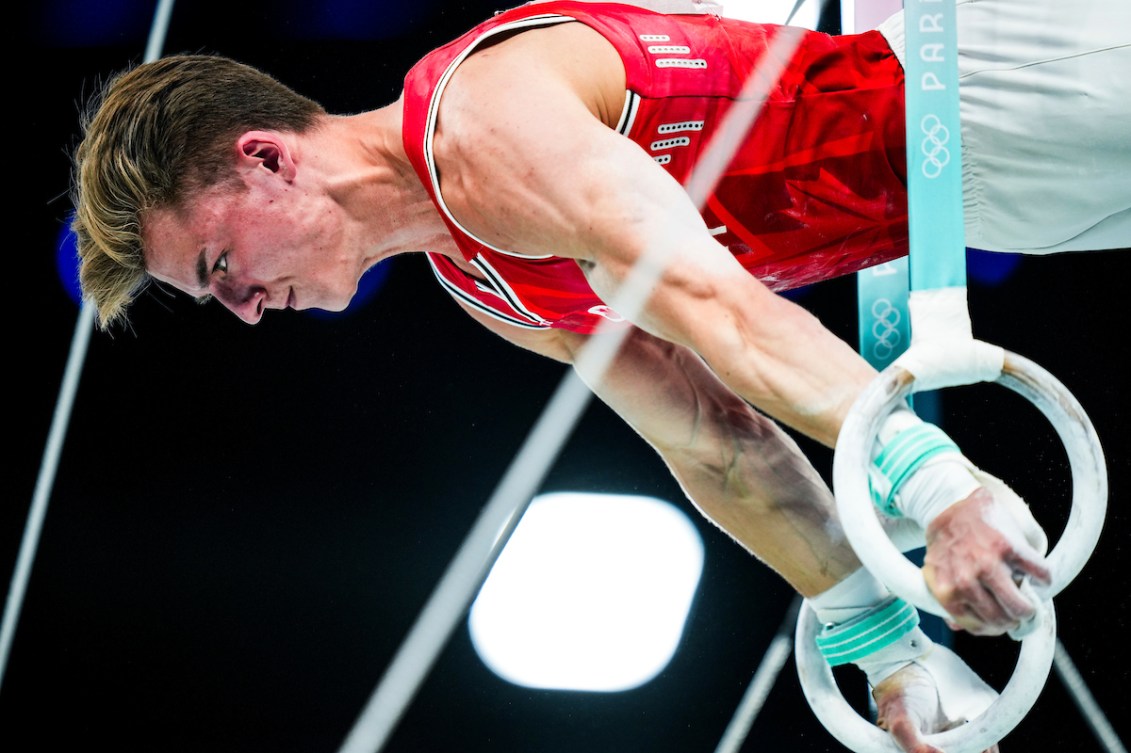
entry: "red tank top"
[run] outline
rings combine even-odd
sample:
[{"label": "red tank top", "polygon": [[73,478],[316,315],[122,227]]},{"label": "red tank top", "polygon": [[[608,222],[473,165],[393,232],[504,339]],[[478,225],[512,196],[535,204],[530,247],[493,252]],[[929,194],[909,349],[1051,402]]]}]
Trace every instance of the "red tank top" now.
[{"label": "red tank top", "polygon": [[[906,254],[907,238],[902,67],[878,31],[837,37],[809,31],[701,214],[715,237],[752,273],[772,289],[785,290],[845,274]],[[628,5],[561,1],[525,5],[499,14],[425,57],[410,70],[405,80],[403,141],[411,162],[441,213],[464,257],[479,269],[486,281],[467,274],[441,254],[427,254],[438,279],[456,298],[496,318],[527,328],[559,327],[590,334],[604,318],[618,318],[591,290],[576,263],[568,258],[518,256],[477,240],[453,219],[440,196],[431,145],[439,99],[454,69],[484,41],[499,33],[577,20],[598,31],[613,44],[624,62],[627,79],[626,102],[617,128],[678,180],[684,181],[779,27],[726,19],[710,14],[661,14]]]}]

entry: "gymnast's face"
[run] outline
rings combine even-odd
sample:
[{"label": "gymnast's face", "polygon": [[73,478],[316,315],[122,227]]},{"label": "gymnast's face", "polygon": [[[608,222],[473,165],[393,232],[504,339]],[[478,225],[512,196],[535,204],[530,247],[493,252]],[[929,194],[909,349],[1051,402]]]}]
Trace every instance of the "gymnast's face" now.
[{"label": "gymnast's face", "polygon": [[143,219],[146,270],[155,279],[195,297],[212,296],[246,322],[257,323],[267,309],[320,309],[336,311],[346,308],[366,267],[348,237],[348,226],[337,204],[313,186],[296,179],[277,157],[248,162],[248,168],[238,168],[236,184],[211,188],[180,209],[151,210]]}]

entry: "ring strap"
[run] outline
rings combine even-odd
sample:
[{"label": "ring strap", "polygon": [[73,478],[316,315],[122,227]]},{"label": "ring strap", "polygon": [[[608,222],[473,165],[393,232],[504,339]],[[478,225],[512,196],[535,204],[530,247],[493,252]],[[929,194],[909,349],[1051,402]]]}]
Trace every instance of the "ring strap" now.
[{"label": "ring strap", "polygon": [[873,462],[873,471],[870,475],[870,489],[873,501],[882,512],[891,517],[901,517],[902,513],[895,505],[897,492],[906,479],[933,457],[946,452],[961,454],[955,442],[939,428],[929,423],[923,423],[901,431],[887,443]]},{"label": "ring strap", "polygon": [[856,618],[837,625],[826,625],[815,639],[818,648],[831,667],[858,661],[896,642],[919,624],[919,613],[910,603],[896,597],[892,597]]}]

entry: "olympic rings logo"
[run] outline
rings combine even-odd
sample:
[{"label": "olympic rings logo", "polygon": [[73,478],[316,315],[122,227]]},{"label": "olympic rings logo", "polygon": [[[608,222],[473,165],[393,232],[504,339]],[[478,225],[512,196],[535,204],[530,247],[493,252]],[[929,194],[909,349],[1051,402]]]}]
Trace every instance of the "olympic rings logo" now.
[{"label": "olympic rings logo", "polygon": [[875,341],[872,350],[874,358],[885,363],[902,344],[902,335],[898,328],[902,318],[900,310],[891,304],[890,300],[882,298],[873,302],[871,309],[873,320],[871,331]]},{"label": "olympic rings logo", "polygon": [[927,160],[922,163],[921,170],[925,177],[933,179],[938,177],[950,160],[950,153],[946,146],[950,136],[949,131],[935,114],[927,114],[921,121],[920,127],[925,136],[921,144],[921,150]]}]

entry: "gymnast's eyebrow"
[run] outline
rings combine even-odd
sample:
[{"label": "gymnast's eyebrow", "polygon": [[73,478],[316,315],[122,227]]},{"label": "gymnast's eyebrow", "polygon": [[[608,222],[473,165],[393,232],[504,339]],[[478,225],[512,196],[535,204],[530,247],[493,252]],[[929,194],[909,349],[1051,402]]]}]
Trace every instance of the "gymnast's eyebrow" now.
[{"label": "gymnast's eyebrow", "polygon": [[198,288],[206,290],[208,286],[208,270],[205,250],[201,249],[195,266]]}]

